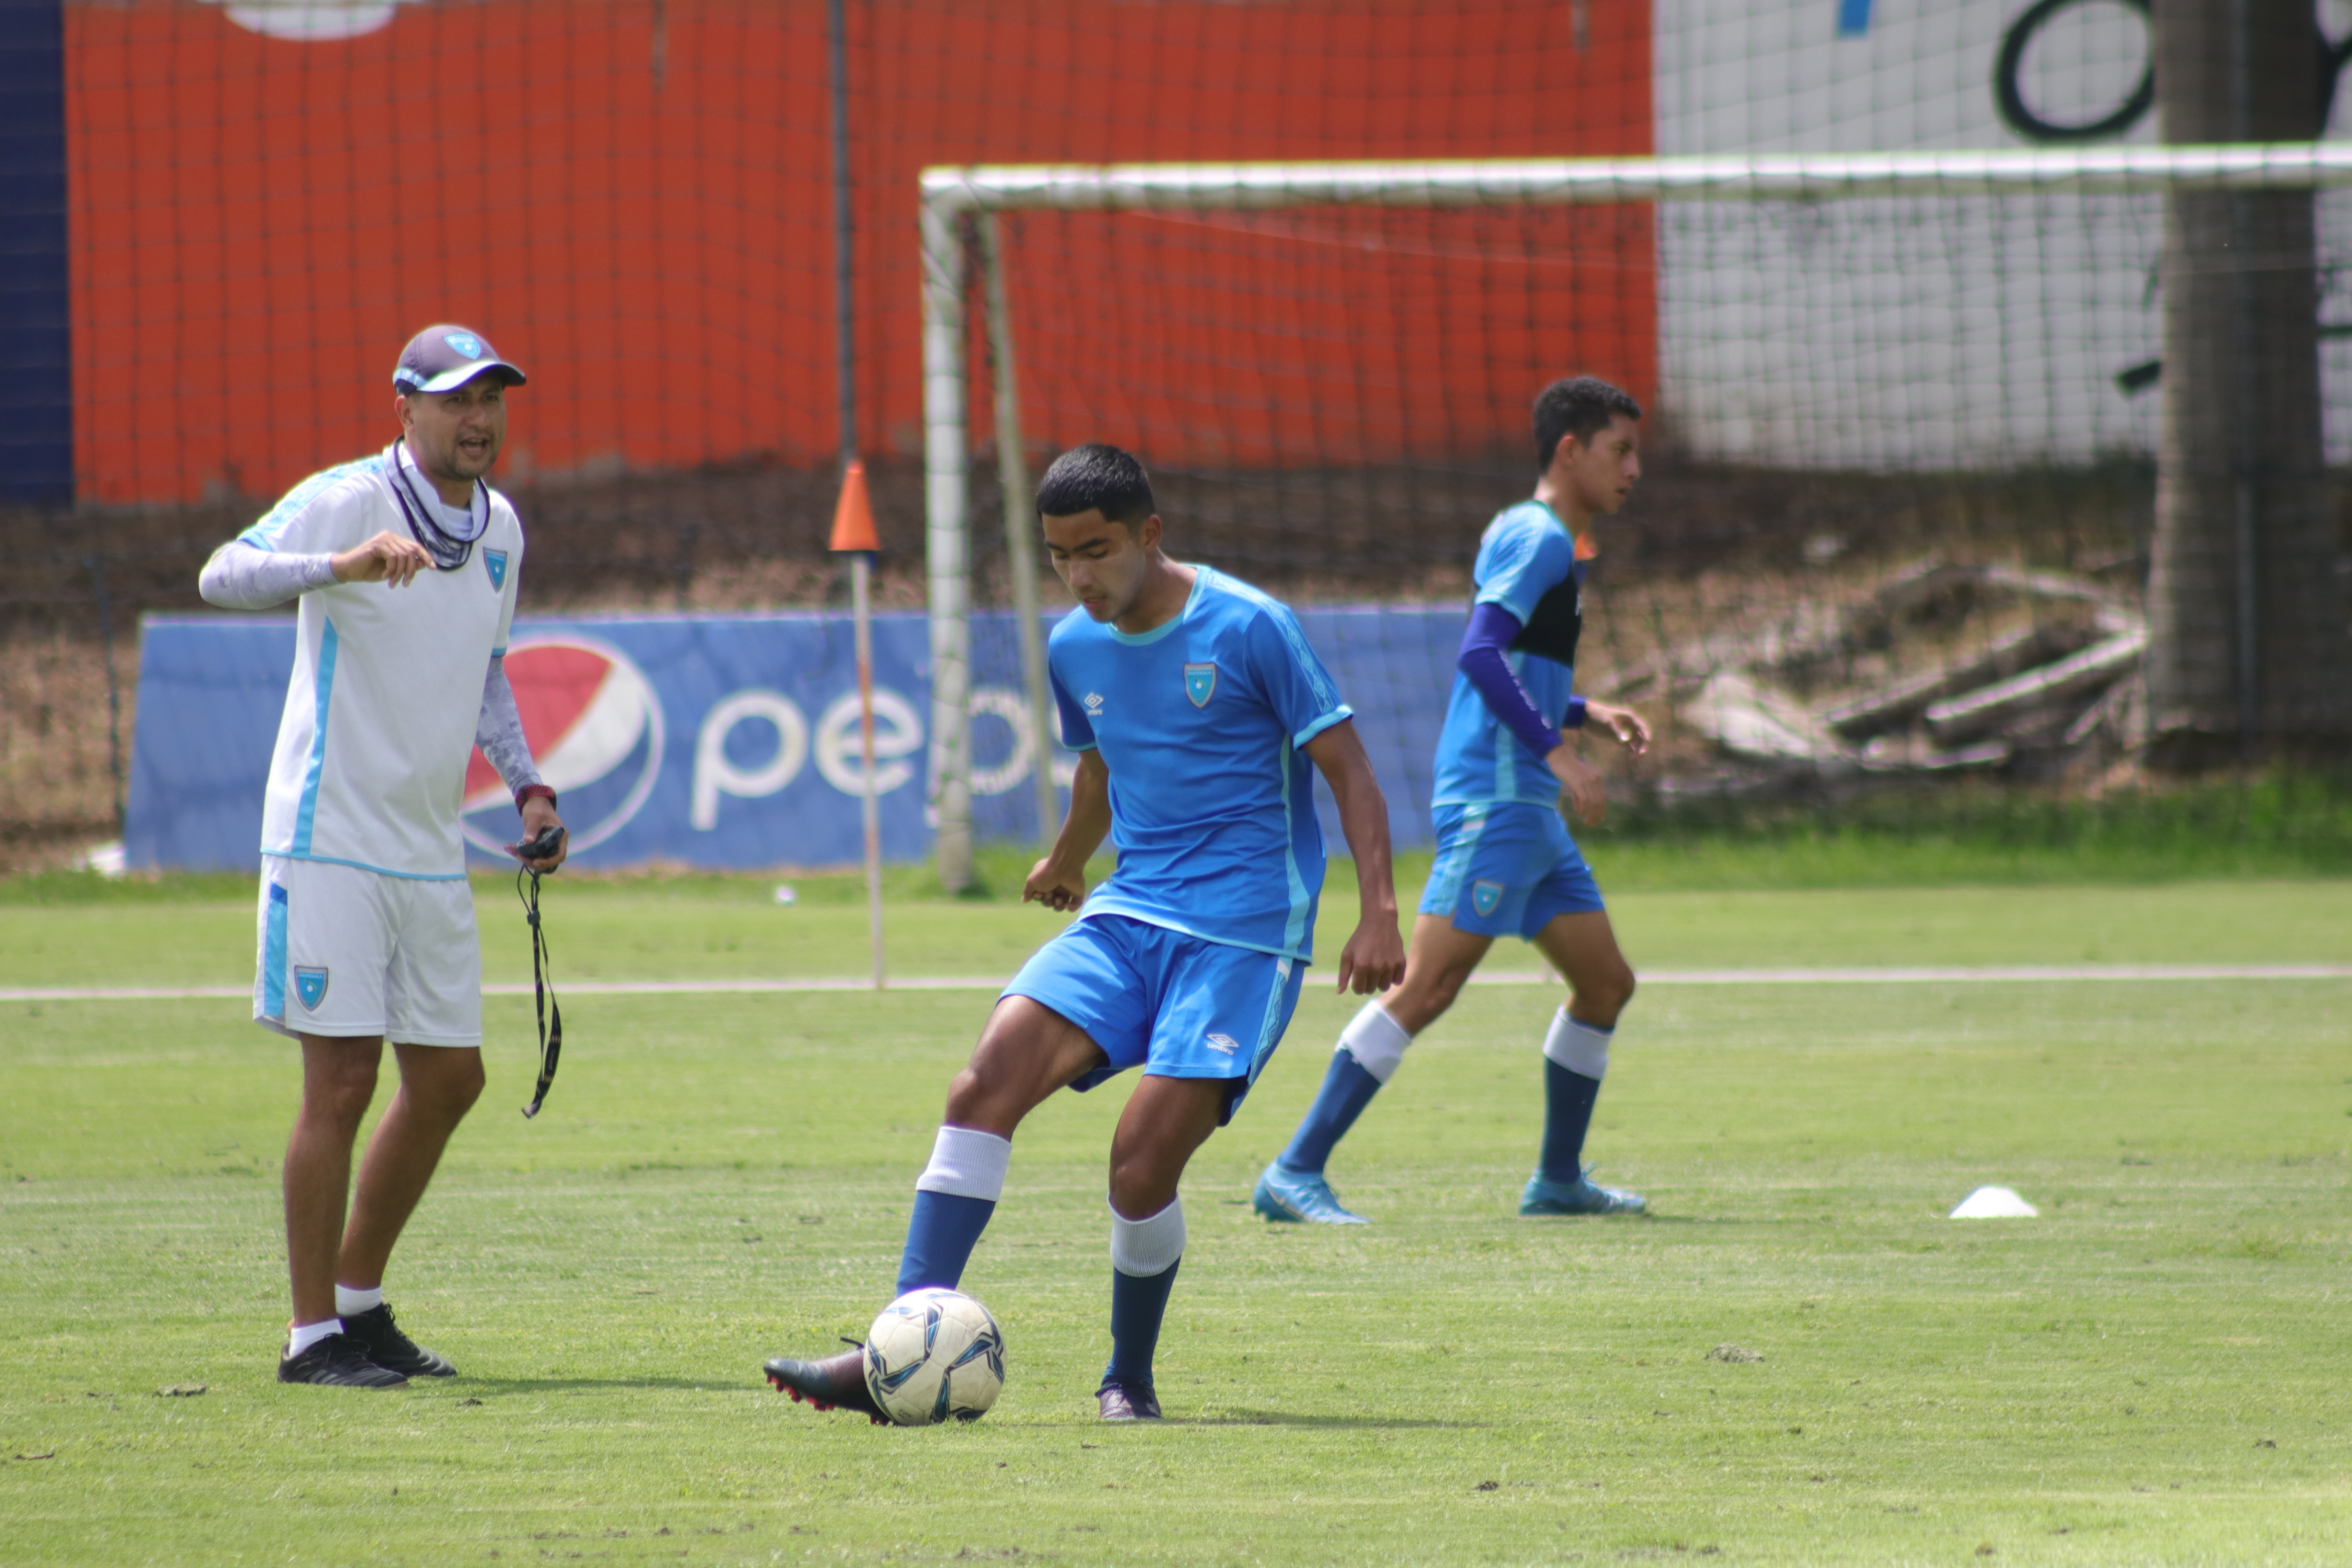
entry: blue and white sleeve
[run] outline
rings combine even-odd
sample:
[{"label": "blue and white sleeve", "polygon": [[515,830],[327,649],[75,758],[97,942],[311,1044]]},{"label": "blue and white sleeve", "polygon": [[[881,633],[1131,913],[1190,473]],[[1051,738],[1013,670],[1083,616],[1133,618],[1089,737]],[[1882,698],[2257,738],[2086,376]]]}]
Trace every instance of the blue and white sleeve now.
[{"label": "blue and white sleeve", "polygon": [[1507,609],[1523,626],[1532,618],[1538,601],[1573,574],[1576,565],[1573,540],[1558,529],[1519,526],[1496,537],[1474,603],[1481,605],[1493,604]]},{"label": "blue and white sleeve", "polygon": [[1065,687],[1057,671],[1052,670],[1049,664],[1049,682],[1060,719],[1062,741],[1065,747],[1074,752],[1097,749],[1097,740],[1085,712]]},{"label": "blue and white sleeve", "polygon": [[1351,709],[1340,700],[1332,678],[1307,641],[1291,611],[1278,604],[1271,605],[1252,619],[1244,642],[1252,679],[1288,733],[1295,747],[1304,748],[1317,734],[1353,717]]},{"label": "blue and white sleeve", "polygon": [[[1482,602],[1475,605],[1457,658],[1457,667],[1498,720],[1537,757],[1545,757],[1561,743],[1560,735],[1544,719],[1508,663],[1507,650],[1523,628],[1522,623],[1499,603]],[[1585,700],[1571,696],[1562,727],[1580,728],[1585,721]]]},{"label": "blue and white sleeve", "polygon": [[199,592],[206,603],[224,609],[247,611],[268,609],[286,603],[309,591],[331,585],[335,581],[331,553],[279,553],[256,546],[241,537],[225,543],[214,552],[200,574]]}]

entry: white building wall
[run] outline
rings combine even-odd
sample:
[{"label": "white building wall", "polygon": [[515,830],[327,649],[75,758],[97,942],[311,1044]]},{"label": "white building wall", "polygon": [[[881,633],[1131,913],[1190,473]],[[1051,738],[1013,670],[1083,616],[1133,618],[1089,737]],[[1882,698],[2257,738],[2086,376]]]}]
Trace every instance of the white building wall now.
[{"label": "white building wall", "polygon": [[[2160,197],[1661,205],[1659,211],[1662,409],[1692,451],[1769,465],[1924,469],[2063,462],[2153,450],[2159,401],[2153,388],[2126,395],[2117,373],[2158,358],[2161,332],[2156,267],[2163,226]],[[1857,0],[1654,0],[1657,148],[1662,154],[1886,151],[2030,145],[1999,114],[1992,79],[2004,33],[2029,0],[1873,0],[1864,31],[1839,35]],[[2026,100],[2052,119],[2090,120],[2129,99],[2149,47],[2143,15],[2113,0],[2086,0],[2038,33],[2023,73]],[[2330,461],[2352,461],[2352,341],[2330,340],[2322,348]],[[2352,200],[2338,193],[2323,199],[2322,266],[2352,255]],[[2352,0],[2328,0],[2321,19],[2333,37],[2352,27]],[[2352,320],[2352,299],[2336,300],[2331,273],[2322,320]],[[2119,141],[2154,142],[2152,111]],[[2338,105],[2335,125],[2352,125],[2352,110]]]}]

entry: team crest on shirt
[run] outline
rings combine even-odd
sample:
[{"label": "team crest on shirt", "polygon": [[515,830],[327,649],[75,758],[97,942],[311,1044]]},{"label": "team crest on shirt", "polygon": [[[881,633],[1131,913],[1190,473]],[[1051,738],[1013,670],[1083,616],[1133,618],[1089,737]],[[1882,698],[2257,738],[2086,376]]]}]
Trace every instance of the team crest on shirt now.
[{"label": "team crest on shirt", "polygon": [[1238,1043],[1229,1036],[1220,1033],[1212,1033],[1206,1037],[1206,1044],[1212,1049],[1229,1056],[1238,1050]]},{"label": "team crest on shirt", "polygon": [[297,966],[292,970],[297,995],[306,1009],[315,1011],[320,1006],[328,989],[330,972],[327,967]]},{"label": "team crest on shirt", "polygon": [[502,591],[509,556],[507,552],[486,549],[483,552],[483,560],[494,591]]},{"label": "team crest on shirt", "polygon": [[1213,663],[1188,663],[1182,668],[1186,694],[1195,708],[1204,707],[1213,695],[1217,679],[1217,668]]},{"label": "team crest on shirt", "polygon": [[1472,900],[1474,909],[1480,917],[1490,916],[1498,905],[1505,889],[1503,884],[1480,879],[1473,884]]}]

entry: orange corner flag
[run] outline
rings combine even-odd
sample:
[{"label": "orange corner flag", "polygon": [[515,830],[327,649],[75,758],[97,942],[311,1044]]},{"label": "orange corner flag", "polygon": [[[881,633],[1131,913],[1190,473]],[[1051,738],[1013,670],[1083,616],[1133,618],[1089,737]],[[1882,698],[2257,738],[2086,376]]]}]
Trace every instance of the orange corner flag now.
[{"label": "orange corner flag", "polygon": [[833,552],[878,552],[879,543],[869,499],[862,462],[852,460],[847,466],[834,521],[829,548]]}]

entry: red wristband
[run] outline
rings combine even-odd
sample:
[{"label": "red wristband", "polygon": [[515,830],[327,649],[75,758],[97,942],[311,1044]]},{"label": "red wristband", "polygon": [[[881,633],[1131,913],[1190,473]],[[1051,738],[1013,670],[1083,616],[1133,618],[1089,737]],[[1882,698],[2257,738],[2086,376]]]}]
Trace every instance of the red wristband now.
[{"label": "red wristband", "polygon": [[542,783],[535,783],[524,786],[516,793],[515,801],[519,813],[528,801],[533,798],[545,798],[552,807],[557,804],[557,795],[553,788]]}]

